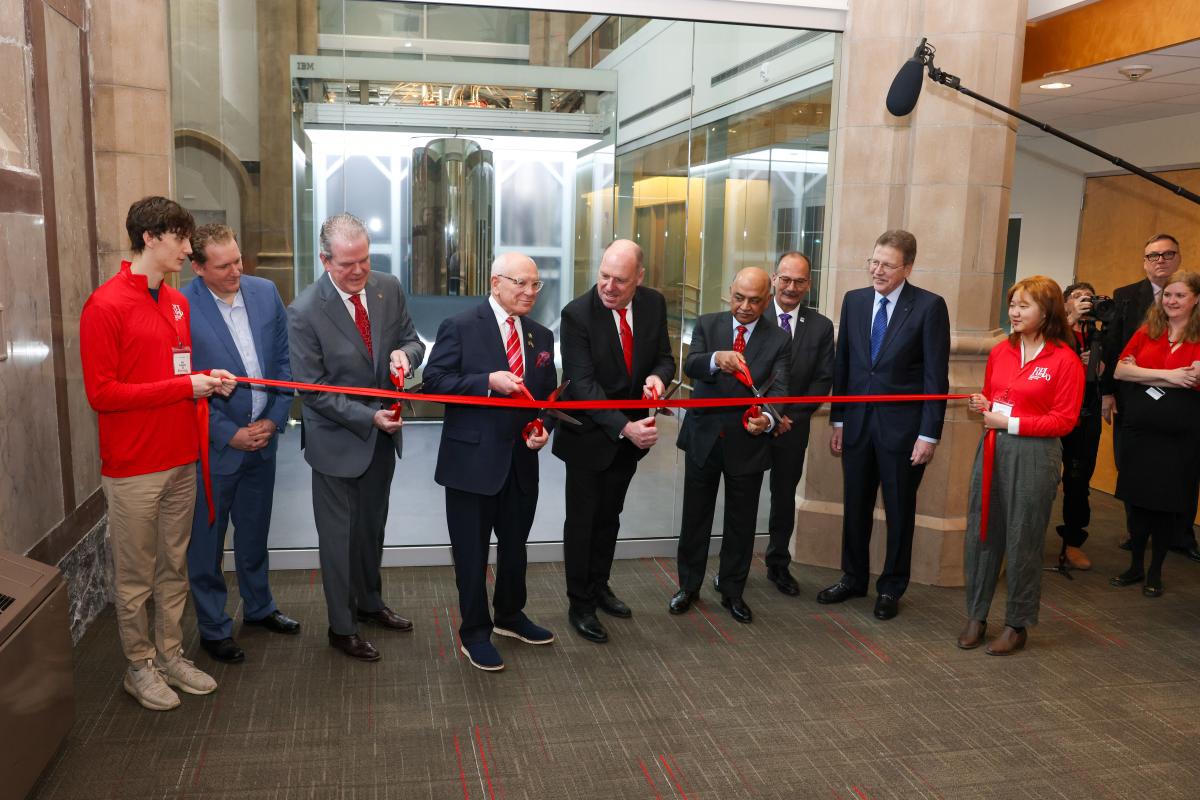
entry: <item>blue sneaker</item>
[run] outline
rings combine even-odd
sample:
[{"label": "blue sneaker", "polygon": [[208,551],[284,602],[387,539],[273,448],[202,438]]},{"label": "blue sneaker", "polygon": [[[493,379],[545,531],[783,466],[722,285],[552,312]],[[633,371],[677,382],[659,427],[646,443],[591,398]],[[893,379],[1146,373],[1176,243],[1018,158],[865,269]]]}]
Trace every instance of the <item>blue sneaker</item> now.
[{"label": "blue sneaker", "polygon": [[461,645],[460,650],[468,659],[472,666],[485,671],[499,671],[504,669],[504,663],[498,651],[489,640],[475,643]]},{"label": "blue sneaker", "polygon": [[496,634],[517,639],[528,644],[543,645],[552,643],[556,636],[550,631],[535,624],[526,617],[522,617],[509,626],[494,625],[493,629]]}]

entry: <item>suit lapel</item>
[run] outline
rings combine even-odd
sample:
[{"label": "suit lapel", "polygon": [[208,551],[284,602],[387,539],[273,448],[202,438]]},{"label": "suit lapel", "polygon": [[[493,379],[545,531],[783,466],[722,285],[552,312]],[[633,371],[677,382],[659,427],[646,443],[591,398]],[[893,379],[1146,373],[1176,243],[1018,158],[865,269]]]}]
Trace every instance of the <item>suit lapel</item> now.
[{"label": "suit lapel", "polygon": [[[382,348],[379,343],[383,342],[384,321],[391,318],[390,298],[385,297],[382,286],[373,273],[368,276],[366,289],[370,325],[375,363],[379,363],[381,349],[386,350],[386,345]],[[389,360],[390,354],[386,352],[382,354],[384,363]]]},{"label": "suit lapel", "polygon": [[909,317],[915,302],[915,293],[912,284],[906,282],[896,302],[896,307],[888,324],[876,363],[882,359],[890,344],[896,337],[899,331]]},{"label": "suit lapel", "polygon": [[264,376],[267,374],[267,358],[264,338],[266,325],[270,319],[270,315],[265,312],[266,304],[257,287],[250,282],[244,281],[241,286],[242,294],[260,368]]},{"label": "suit lapel", "polygon": [[366,361],[373,367],[372,359],[352,318],[338,291],[326,272],[319,280],[323,282],[321,286],[321,293],[323,297],[323,310],[335,328],[347,338]]},{"label": "suit lapel", "polygon": [[794,362],[807,332],[807,326],[806,322],[807,310],[805,306],[800,305],[792,312],[792,318],[791,322],[793,331],[792,338],[792,353]]},{"label": "suit lapel", "polygon": [[191,294],[193,312],[197,312],[204,321],[213,331],[216,338],[227,351],[241,375],[245,375],[246,369],[229,329],[216,305],[216,301],[201,279],[197,277],[193,281],[192,285],[200,284]]},{"label": "suit lapel", "polygon": [[490,348],[494,364],[498,365],[496,371],[507,371],[509,368],[503,333],[496,323],[496,319],[489,301],[485,300],[483,304],[478,307],[477,315],[480,328],[480,335],[494,343]]}]

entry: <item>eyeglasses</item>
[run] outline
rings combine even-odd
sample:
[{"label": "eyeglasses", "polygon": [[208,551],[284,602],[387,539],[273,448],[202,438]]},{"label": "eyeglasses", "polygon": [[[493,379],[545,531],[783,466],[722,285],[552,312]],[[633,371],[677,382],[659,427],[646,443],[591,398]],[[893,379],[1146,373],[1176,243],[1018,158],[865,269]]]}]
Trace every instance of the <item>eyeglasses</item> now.
[{"label": "eyeglasses", "polygon": [[870,271],[881,269],[887,272],[893,272],[901,269],[904,265],[894,265],[871,258],[872,259],[867,259],[866,264]]},{"label": "eyeglasses", "polygon": [[519,291],[523,291],[530,287],[534,293],[540,292],[545,285],[544,281],[540,280],[529,282],[524,279],[517,279],[497,272],[497,276],[504,278],[514,283]]},{"label": "eyeglasses", "polygon": [[801,287],[807,285],[811,282],[809,278],[791,278],[779,275],[774,278],[782,287],[794,286]]},{"label": "eyeglasses", "polygon": [[1178,252],[1173,250],[1169,250],[1167,251],[1146,253],[1144,256],[1145,260],[1149,262],[1168,261],[1174,259],[1178,254]]}]

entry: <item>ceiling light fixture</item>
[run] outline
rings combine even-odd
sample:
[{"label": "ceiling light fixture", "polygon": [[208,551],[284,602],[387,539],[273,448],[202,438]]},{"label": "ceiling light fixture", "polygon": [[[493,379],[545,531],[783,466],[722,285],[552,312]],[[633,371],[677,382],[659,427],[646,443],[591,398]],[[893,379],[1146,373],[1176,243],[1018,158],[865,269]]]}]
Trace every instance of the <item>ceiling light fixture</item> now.
[{"label": "ceiling light fixture", "polygon": [[1144,64],[1131,64],[1118,68],[1117,71],[1131,81],[1137,81],[1144,77],[1152,71],[1152,67]]},{"label": "ceiling light fixture", "polygon": [[1061,90],[1071,88],[1072,84],[1064,82],[1051,82],[1039,86],[1040,89],[1051,90]]}]

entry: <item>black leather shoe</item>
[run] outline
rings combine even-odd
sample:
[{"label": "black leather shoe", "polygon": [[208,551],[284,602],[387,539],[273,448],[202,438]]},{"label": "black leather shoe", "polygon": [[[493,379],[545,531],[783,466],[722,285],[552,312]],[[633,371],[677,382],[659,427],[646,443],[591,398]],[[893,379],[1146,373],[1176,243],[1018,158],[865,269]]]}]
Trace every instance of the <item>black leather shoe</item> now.
[{"label": "black leather shoe", "polygon": [[722,606],[730,610],[731,615],[736,622],[743,623],[750,623],[753,617],[751,609],[744,601],[741,597],[726,597],[722,599]]},{"label": "black leather shoe", "polygon": [[1164,589],[1161,581],[1155,582],[1147,581],[1142,588],[1142,592],[1145,597],[1152,598],[1158,598],[1162,596],[1164,592]]},{"label": "black leather shoe", "polygon": [[778,590],[788,596],[797,596],[800,592],[800,588],[798,583],[790,573],[787,567],[782,567],[778,568],[768,568],[767,575],[768,580],[775,584]]},{"label": "black leather shoe", "polygon": [[1186,554],[1189,559],[1196,562],[1200,562],[1200,547],[1193,545],[1186,550]]},{"label": "black leather shoe", "polygon": [[624,602],[618,599],[607,584],[600,589],[597,599],[597,607],[609,615],[620,618],[627,619],[632,617],[632,611]]},{"label": "black leather shoe", "polygon": [[681,589],[670,599],[669,606],[669,613],[677,615],[682,614],[688,611],[691,607],[692,603],[699,599],[699,593]]},{"label": "black leather shoe", "polygon": [[300,632],[300,623],[277,610],[265,617],[255,620],[243,619],[244,625],[259,626],[276,633],[294,635]]},{"label": "black leather shoe", "polygon": [[372,612],[357,610],[356,616],[359,622],[372,622],[390,629],[409,633],[413,628],[413,622],[397,614],[389,608],[385,606],[379,610]]},{"label": "black leather shoe", "polygon": [[817,596],[817,602],[821,604],[831,604],[840,603],[855,597],[866,597],[866,590],[855,590],[847,583],[840,581],[839,582],[819,592]]},{"label": "black leather shoe", "polygon": [[227,663],[239,663],[244,661],[245,653],[231,637],[218,640],[205,639],[201,638],[200,643],[202,648],[215,660]]},{"label": "black leather shoe", "polygon": [[1110,579],[1109,584],[1115,587],[1125,587],[1139,583],[1144,580],[1144,573],[1134,573],[1127,571]]},{"label": "black leather shoe", "polygon": [[898,598],[887,593],[878,595],[874,610],[874,616],[881,620],[888,620],[894,618],[898,613]]},{"label": "black leather shoe", "polygon": [[578,612],[571,610],[568,614],[568,620],[574,630],[587,640],[598,643],[604,643],[608,641],[608,635],[605,629],[598,619],[594,612]]},{"label": "black leather shoe", "polygon": [[339,635],[330,630],[328,636],[330,645],[351,657],[363,661],[372,662],[380,660],[381,655],[371,642],[361,639],[357,634],[345,635]]},{"label": "black leather shoe", "polygon": [[1126,551],[1132,551],[1132,543],[1131,538],[1127,537],[1118,545],[1119,549]]}]

